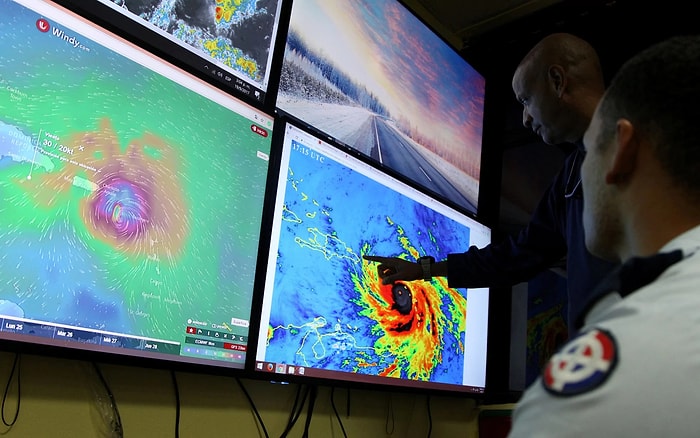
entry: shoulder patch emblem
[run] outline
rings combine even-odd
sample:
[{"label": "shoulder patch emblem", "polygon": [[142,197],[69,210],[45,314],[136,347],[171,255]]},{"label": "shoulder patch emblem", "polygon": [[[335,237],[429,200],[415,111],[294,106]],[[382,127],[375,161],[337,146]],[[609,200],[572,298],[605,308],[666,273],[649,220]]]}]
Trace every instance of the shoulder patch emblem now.
[{"label": "shoulder patch emblem", "polygon": [[593,329],[580,334],[570,341],[560,350],[550,358],[545,367],[542,379],[543,385],[548,392],[560,396],[571,396],[581,394],[594,389],[601,385],[614,370],[616,366],[618,357],[617,346],[614,338],[611,333],[600,329]]}]

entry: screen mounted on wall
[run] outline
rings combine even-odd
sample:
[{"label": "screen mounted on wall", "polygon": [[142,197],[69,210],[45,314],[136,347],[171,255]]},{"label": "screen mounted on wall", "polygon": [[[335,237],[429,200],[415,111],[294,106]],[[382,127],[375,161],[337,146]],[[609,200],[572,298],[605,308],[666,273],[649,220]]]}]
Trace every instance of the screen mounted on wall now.
[{"label": "screen mounted on wall", "polygon": [[0,52],[0,213],[0,339],[19,342],[233,368],[244,368],[273,121],[269,116],[61,8],[46,2],[0,0],[0,38],[4,42]]},{"label": "screen mounted on wall", "polygon": [[272,376],[302,378],[463,392],[483,393],[485,385],[489,290],[485,289],[471,290],[449,288],[445,278],[383,286],[378,276],[376,264],[365,261],[361,256],[368,254],[402,257],[414,261],[424,255],[432,255],[438,260],[445,259],[448,253],[465,251],[470,245],[483,246],[490,243],[491,230],[459,211],[394,178],[340,145],[332,144],[292,123],[287,123],[280,140],[283,144],[274,210],[255,361],[255,371]]},{"label": "screen mounted on wall", "polygon": [[321,132],[371,158],[461,208],[473,213],[477,213],[480,174],[485,91],[485,80],[454,49],[396,0],[295,0],[292,9],[276,107],[281,111],[315,127]]},{"label": "screen mounted on wall", "polygon": [[270,88],[275,89],[279,66],[274,64],[277,45],[281,54],[283,41],[277,37],[284,34],[288,18],[284,16],[283,4],[285,0],[57,0],[73,9],[89,17],[106,23],[117,32],[170,58],[176,62],[205,76],[207,80],[233,94],[254,104],[267,106]]}]

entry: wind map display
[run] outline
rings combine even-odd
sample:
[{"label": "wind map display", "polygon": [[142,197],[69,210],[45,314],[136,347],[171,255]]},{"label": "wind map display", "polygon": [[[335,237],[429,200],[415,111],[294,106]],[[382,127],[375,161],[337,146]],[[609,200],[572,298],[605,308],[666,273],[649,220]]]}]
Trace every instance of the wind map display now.
[{"label": "wind map display", "polygon": [[[223,104],[194,91],[201,82],[185,86],[111,50],[64,25],[7,0],[0,0],[0,40],[0,178],[0,316],[24,323],[4,323],[0,331],[26,329],[28,321],[42,322],[35,335],[75,337],[85,328],[83,343],[103,343],[243,363],[245,349],[232,346],[231,341],[246,345],[270,142],[262,133],[264,129],[232,109],[238,103],[216,90]],[[185,84],[191,78],[151,59],[153,65]],[[213,336],[205,342],[192,335]]]},{"label": "wind map display", "polygon": [[395,289],[381,284],[376,265],[362,259],[363,254],[397,256],[413,261],[428,253],[441,261],[448,253],[463,251],[471,240],[469,227],[418,202],[355,170],[306,144],[292,139],[286,181],[280,181],[284,186],[284,197],[278,200],[274,229],[279,232],[278,248],[267,268],[274,271],[272,284],[267,284],[266,300],[269,304],[269,321],[266,335],[261,328],[261,338],[265,341],[264,356],[258,355],[258,360],[285,365],[307,375],[323,370],[417,381],[465,385],[465,360],[476,360],[467,353],[467,290],[449,288],[445,278],[396,284]]}]

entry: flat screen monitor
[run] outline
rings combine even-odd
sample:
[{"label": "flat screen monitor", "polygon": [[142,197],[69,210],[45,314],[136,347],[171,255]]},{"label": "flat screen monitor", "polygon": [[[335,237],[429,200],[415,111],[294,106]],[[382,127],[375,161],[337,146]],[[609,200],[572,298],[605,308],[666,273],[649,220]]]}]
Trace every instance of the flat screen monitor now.
[{"label": "flat screen monitor", "polygon": [[273,121],[269,116],[52,3],[29,0],[0,0],[0,66],[0,302],[0,340],[20,346],[36,345],[70,355],[95,351],[120,357],[147,358],[178,363],[242,369],[245,364]]},{"label": "flat screen monitor", "polygon": [[103,23],[116,32],[202,76],[231,93],[257,106],[267,107],[274,105],[274,93],[270,94],[270,90],[276,90],[280,64],[274,60],[282,55],[288,19],[288,7],[283,7],[289,0],[95,0],[56,0],[70,8],[92,19]]},{"label": "flat screen monitor", "polygon": [[282,112],[317,128],[320,132],[353,148],[458,207],[474,214],[478,213],[478,205],[485,94],[485,79],[450,46],[397,0],[295,0],[292,7],[276,106]]},{"label": "flat screen monitor", "polygon": [[262,300],[254,367],[257,373],[268,373],[271,379],[309,379],[379,386],[481,394],[485,389],[489,302],[489,289],[450,289],[445,278],[381,285],[376,264],[365,261],[362,256],[368,254],[400,257],[413,261],[426,254],[443,260],[448,253],[465,251],[470,245],[483,246],[491,242],[491,230],[485,225],[377,168],[350,149],[328,141],[287,120],[280,137],[274,136],[282,142],[281,163],[271,223],[271,240]]}]

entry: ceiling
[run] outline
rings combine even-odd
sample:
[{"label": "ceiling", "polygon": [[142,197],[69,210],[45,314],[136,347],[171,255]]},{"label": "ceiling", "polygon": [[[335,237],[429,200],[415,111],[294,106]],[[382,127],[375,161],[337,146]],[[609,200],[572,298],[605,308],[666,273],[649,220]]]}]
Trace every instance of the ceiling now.
[{"label": "ceiling", "polygon": [[700,25],[693,7],[696,3],[685,0],[665,0],[661,2],[650,0],[401,0],[417,15],[437,33],[472,63],[508,70],[540,39],[549,33],[561,31],[574,33],[591,42],[599,53],[605,67],[612,72],[628,57],[650,44],[670,35],[681,33],[700,33]]},{"label": "ceiling", "polygon": [[481,0],[477,1],[461,0],[405,0],[406,5],[410,8],[438,33],[458,50],[462,50],[472,38],[560,2],[563,0]]},{"label": "ceiling", "polygon": [[[627,55],[620,52],[619,47],[629,46],[631,50],[641,30],[651,34],[658,25],[649,23],[659,17],[669,16],[678,4],[682,4],[687,0],[665,0],[666,7],[662,9],[647,0],[401,0],[420,18],[467,59],[477,70],[493,79],[493,75],[508,72],[506,80],[510,82],[510,74],[524,54],[538,41],[548,33],[563,31],[574,33],[594,44],[602,57],[609,57],[605,52],[610,46],[614,52],[610,57],[618,59]],[[616,40],[610,45],[610,38]]]}]

